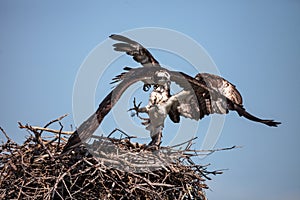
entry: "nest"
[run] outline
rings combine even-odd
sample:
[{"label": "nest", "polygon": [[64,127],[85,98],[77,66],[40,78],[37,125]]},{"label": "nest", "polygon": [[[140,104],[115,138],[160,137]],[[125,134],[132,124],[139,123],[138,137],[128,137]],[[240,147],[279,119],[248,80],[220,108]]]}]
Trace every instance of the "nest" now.
[{"label": "nest", "polygon": [[[207,175],[222,173],[218,171],[207,172],[207,166],[196,165],[191,159],[196,153],[190,150],[191,142],[187,143],[187,147],[183,149],[171,147],[162,147],[158,149],[152,149],[140,144],[131,142],[132,137],[128,136],[122,137],[117,139],[112,137],[95,137],[91,143],[77,147],[67,154],[61,154],[61,153],[66,142],[62,136],[71,132],[63,132],[59,119],[53,121],[42,128],[19,124],[21,128],[26,128],[30,133],[25,142],[20,145],[11,140],[2,128],[1,130],[8,140],[0,146],[0,199],[122,199],[196,199],[205,200],[205,190],[209,187],[205,184],[205,180],[210,179]],[[62,129],[58,130],[47,129],[47,126],[55,122],[60,123]],[[52,132],[50,137],[43,136],[45,132]]]}]

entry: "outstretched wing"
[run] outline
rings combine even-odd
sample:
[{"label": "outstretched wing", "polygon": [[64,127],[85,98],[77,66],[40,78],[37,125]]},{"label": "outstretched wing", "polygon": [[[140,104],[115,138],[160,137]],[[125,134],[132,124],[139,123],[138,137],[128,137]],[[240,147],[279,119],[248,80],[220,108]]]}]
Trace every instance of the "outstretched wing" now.
[{"label": "outstretched wing", "polygon": [[115,78],[122,82],[128,82],[126,79],[133,81],[137,78],[136,82],[140,80],[149,82],[149,84],[155,84],[155,75],[157,71],[163,70],[170,74],[171,80],[187,91],[191,91],[185,96],[179,95],[179,98],[172,104],[169,114],[171,120],[176,123],[180,121],[179,117],[182,116],[192,119],[199,120],[206,116],[216,113],[217,114],[227,114],[230,110],[234,110],[240,115],[250,120],[262,123],[271,126],[277,126],[281,123],[273,120],[263,119],[256,117],[246,111],[242,104],[242,98],[239,92],[235,87],[235,86],[223,78],[216,75],[208,74],[205,73],[196,75],[196,79],[182,72],[170,71],[161,67],[159,69],[155,68],[137,68],[133,69],[126,67],[127,72],[123,72],[121,77],[120,75]]},{"label": "outstretched wing", "polygon": [[200,73],[196,75],[195,78],[197,80],[201,83],[209,87],[210,88],[212,88],[220,93],[235,103],[241,105],[243,104],[242,97],[240,93],[236,88],[237,87],[225,79],[219,76],[213,74],[205,73]]},{"label": "outstretched wing", "polygon": [[[136,68],[135,69],[125,68],[129,71],[123,73],[118,79],[119,83],[104,99],[100,104],[97,110],[84,122],[78,128],[69,139],[62,153],[65,153],[84,142],[88,140],[99,126],[104,118],[110,111],[120,98],[126,89],[133,84],[139,81],[145,82],[146,81],[150,84],[156,84],[155,79],[156,73],[162,70],[170,74],[171,80],[183,88],[184,91],[189,91],[189,95],[182,98],[182,101],[178,100],[177,109],[178,109],[175,113],[179,112],[181,116],[183,116],[198,120],[209,114],[216,113],[224,114],[228,112],[228,110],[236,110],[240,116],[243,116],[250,120],[263,123],[269,126],[277,126],[281,122],[275,122],[272,120],[264,120],[256,117],[247,112],[240,103],[230,99],[214,88],[209,86],[209,84],[204,84],[200,81],[184,73],[180,72],[170,71],[161,67],[159,68],[148,68]],[[189,108],[185,108],[186,105]]]},{"label": "outstretched wing", "polygon": [[109,37],[114,40],[121,41],[121,43],[117,43],[113,44],[114,50],[122,52],[124,52],[129,55],[132,56],[135,61],[141,64],[145,67],[160,67],[159,62],[153,57],[149,51],[140,44],[139,43],[121,35],[114,34]]},{"label": "outstretched wing", "polygon": [[[254,116],[245,110],[242,104],[242,98],[239,92],[235,87],[235,86],[223,78],[218,76],[205,73],[203,74],[198,74],[195,79],[184,73],[180,72],[180,74],[172,72],[170,72],[171,80],[172,80],[187,89],[186,83],[183,83],[182,80],[186,80],[194,92],[194,95],[190,95],[184,98],[182,102],[179,107],[178,106],[181,115],[187,117],[198,120],[203,118],[205,115],[209,115],[214,113],[221,114],[227,114],[230,110],[234,110],[241,116],[253,121],[262,123],[271,126],[277,127],[280,123],[273,120],[263,119]],[[198,100],[197,105],[195,102],[195,98]],[[195,109],[200,114],[196,115]]]},{"label": "outstretched wing", "polygon": [[89,139],[100,125],[103,120],[120,98],[124,91],[133,84],[139,81],[145,81],[149,78],[149,82],[155,72],[155,68],[140,68],[136,69],[133,69],[123,73],[119,80],[119,84],[107,95],[99,105],[98,109],[88,119],[82,123],[74,133],[69,138],[67,143],[64,148],[62,153],[68,152],[77,146],[78,146]]},{"label": "outstretched wing", "polygon": [[[197,98],[190,96],[182,101],[179,105],[172,105],[169,114],[170,117],[173,122],[177,123],[181,120],[178,115],[182,115],[196,120],[201,119],[206,115],[214,113],[218,113],[223,114],[228,112],[228,109],[226,109],[223,102],[221,98],[217,101],[211,102],[211,98],[209,90],[221,92],[221,94],[229,98],[229,92],[228,92],[230,88],[226,87],[219,87],[223,85],[219,83],[224,80],[220,76],[218,79],[214,79],[214,75],[206,74],[198,75],[194,78],[187,75],[178,73],[174,73],[173,76],[175,82],[176,82],[183,87],[184,84],[185,88],[189,88],[195,92]],[[140,63],[146,67],[161,67],[158,62],[151,54],[147,49],[137,42],[130,39],[121,35],[112,34],[109,38],[123,42],[121,43],[114,43],[114,50],[124,52],[132,56],[134,60]],[[124,72],[114,77],[112,83],[115,83],[124,79],[125,72]],[[242,103],[241,99],[240,95],[237,95],[240,99],[237,99],[236,103]],[[149,83],[145,82],[144,88],[148,86],[149,89]],[[123,69],[128,71],[132,68],[127,67]],[[202,86],[197,86],[193,83],[201,84]],[[234,86],[230,83],[229,86]],[[200,106],[196,106],[197,103]],[[191,83],[193,86],[191,88]],[[203,87],[204,85],[206,89]],[[198,81],[194,80],[197,79]]]},{"label": "outstretched wing", "polygon": [[[169,115],[172,121],[176,123],[180,121],[179,115],[198,120],[203,118],[206,115],[215,113],[220,114],[227,114],[231,110],[237,111],[239,115],[251,120],[263,123],[270,126],[276,126],[280,123],[274,122],[271,120],[263,120],[253,116],[244,109],[242,103],[243,105],[242,97],[234,85],[225,79],[216,75],[205,73],[198,74],[193,78],[186,74],[179,72],[173,72],[169,71],[173,81],[185,88],[189,88],[189,90],[193,91],[193,95],[189,96],[181,101],[178,105],[172,105]],[[114,50],[124,52],[132,56],[134,60],[146,67],[161,67],[158,62],[147,49],[137,42],[123,36],[114,34],[109,37],[112,39],[123,42],[114,44]],[[122,73],[114,78],[112,83],[115,83],[123,79],[124,73]],[[145,81],[144,90],[149,87],[149,82]],[[129,71],[131,68],[126,67],[125,69]]]}]

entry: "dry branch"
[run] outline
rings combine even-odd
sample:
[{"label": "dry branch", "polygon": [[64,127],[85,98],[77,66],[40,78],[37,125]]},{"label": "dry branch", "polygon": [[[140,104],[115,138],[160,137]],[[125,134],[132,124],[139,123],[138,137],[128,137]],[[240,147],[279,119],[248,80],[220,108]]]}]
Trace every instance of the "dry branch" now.
[{"label": "dry branch", "polygon": [[[68,154],[62,155],[61,152],[66,142],[60,137],[68,131],[62,131],[63,127],[59,118],[50,122],[42,128],[19,123],[20,127],[28,130],[32,133],[21,146],[11,140],[2,128],[0,129],[8,140],[0,146],[0,199],[121,199],[198,199],[202,200],[206,199],[204,190],[208,188],[204,181],[209,178],[210,173],[214,175],[220,173],[217,171],[209,172],[206,166],[193,164],[192,157],[200,153],[189,149],[181,150],[176,150],[171,147],[163,147],[158,150],[147,149],[145,145],[131,142],[131,136],[124,134],[126,137],[117,139],[112,137],[112,133],[109,137],[98,136],[93,138],[93,142],[89,144],[78,146]],[[47,127],[54,122],[61,124],[61,130],[53,130]],[[53,137],[43,137],[42,131],[53,133]]]},{"label": "dry branch", "polygon": [[18,121],[19,127],[19,128],[24,129],[33,129],[39,131],[44,131],[53,133],[58,134],[70,135],[74,132],[72,131],[61,131],[60,133],[60,130],[56,130],[42,127],[34,126],[24,125],[19,122]]}]

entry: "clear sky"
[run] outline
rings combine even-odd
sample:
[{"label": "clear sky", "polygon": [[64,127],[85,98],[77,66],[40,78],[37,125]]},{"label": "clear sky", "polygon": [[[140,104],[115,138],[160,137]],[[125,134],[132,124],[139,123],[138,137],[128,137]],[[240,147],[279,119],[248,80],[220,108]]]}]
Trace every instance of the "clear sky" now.
[{"label": "clear sky", "polygon": [[[300,100],[299,90],[300,82],[299,75],[300,59],[300,1],[293,0],[251,1],[143,1],[25,1],[17,1],[1,0],[0,5],[0,90],[1,94],[0,115],[0,125],[15,141],[22,143],[26,132],[18,129],[17,121],[41,126],[53,119],[66,113],[71,115],[63,121],[67,130],[74,122],[72,116],[72,102],[73,88],[79,68],[91,51],[111,34],[146,27],[156,27],[172,29],[187,35],[203,46],[219,70],[221,75],[235,84],[243,95],[245,107],[252,113],[265,118],[273,118],[284,123],[277,128],[272,128],[240,118],[234,113],[228,115],[216,146],[220,148],[235,145],[242,145],[242,149],[216,153],[202,160],[203,164],[211,163],[211,169],[229,169],[207,182],[212,190],[206,192],[209,200],[235,200],[266,199],[279,200],[286,199],[293,200],[300,199],[300,155],[300,136],[298,128],[299,124]],[[95,101],[95,106],[103,99],[110,89],[108,84],[99,86]],[[122,67],[133,63],[130,58],[119,60],[120,66],[111,77],[122,71]],[[167,56],[163,52],[155,51],[155,57],[161,62],[168,64]],[[178,67],[182,71],[195,76],[194,72]],[[203,120],[199,126],[206,126],[207,120]],[[149,36],[147,44],[152,40]]]}]

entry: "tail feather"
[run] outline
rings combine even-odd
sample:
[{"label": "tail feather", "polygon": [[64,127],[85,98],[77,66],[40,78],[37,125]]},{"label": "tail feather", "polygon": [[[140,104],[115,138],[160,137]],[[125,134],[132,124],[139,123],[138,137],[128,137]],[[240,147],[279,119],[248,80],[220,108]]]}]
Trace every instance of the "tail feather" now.
[{"label": "tail feather", "polygon": [[281,124],[281,122],[277,122],[273,120],[264,119],[260,119],[260,118],[254,116],[246,111],[242,106],[235,104],[234,105],[234,110],[238,112],[239,115],[244,117],[252,121],[259,122],[265,124],[269,126],[276,127],[280,124]]}]

